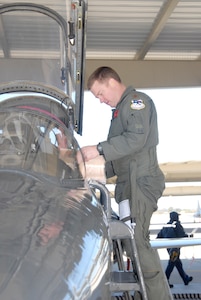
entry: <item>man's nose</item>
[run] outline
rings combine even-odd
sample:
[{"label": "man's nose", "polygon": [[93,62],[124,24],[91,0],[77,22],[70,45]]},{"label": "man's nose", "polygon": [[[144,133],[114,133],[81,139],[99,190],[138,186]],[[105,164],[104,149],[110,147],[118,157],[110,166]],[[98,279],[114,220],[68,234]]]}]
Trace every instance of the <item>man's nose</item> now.
[{"label": "man's nose", "polygon": [[99,96],[99,99],[100,103],[104,103],[104,99],[105,100],[103,96]]}]

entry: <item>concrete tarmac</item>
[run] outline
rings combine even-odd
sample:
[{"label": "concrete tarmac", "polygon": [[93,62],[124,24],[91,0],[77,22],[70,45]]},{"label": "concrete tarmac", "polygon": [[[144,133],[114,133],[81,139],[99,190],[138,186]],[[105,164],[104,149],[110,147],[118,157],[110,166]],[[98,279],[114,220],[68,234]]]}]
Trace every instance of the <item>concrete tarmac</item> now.
[{"label": "concrete tarmac", "polygon": [[[181,249],[181,253],[180,258],[182,262],[183,266],[183,268],[186,274],[193,277],[193,280],[188,285],[184,285],[183,281],[178,272],[176,268],[174,268],[172,273],[171,274],[169,282],[175,286],[171,289],[171,291],[174,296],[179,294],[184,296],[182,297],[184,298],[175,298],[178,299],[201,299],[201,246],[194,246],[190,247],[184,247]],[[160,257],[163,270],[165,271],[166,268],[168,263],[168,254],[166,249],[159,249],[158,252]],[[189,297],[191,298],[186,298]]]},{"label": "concrete tarmac", "polygon": [[[201,299],[201,245],[194,246],[190,246],[182,247],[181,250],[180,258],[182,262],[184,271],[188,275],[193,277],[193,280],[186,287],[176,268],[174,268],[169,280],[170,283],[174,285],[174,287],[170,289],[175,299]],[[184,214],[180,216],[184,219],[182,219],[182,224],[186,233],[191,234],[189,233],[194,233],[194,238],[201,238],[201,222],[196,223],[192,223],[192,217]],[[168,220],[169,214],[167,214],[166,219],[164,215],[160,215],[155,214],[154,219],[152,224],[155,224],[150,226],[150,239],[155,239],[157,234],[162,227],[162,223],[164,220]],[[162,267],[165,272],[168,262],[169,257],[166,249],[158,249],[159,256],[161,260]]]},{"label": "concrete tarmac", "polygon": [[[193,280],[188,285],[184,285],[183,281],[180,276],[176,268],[174,268],[170,278],[169,282],[175,286],[169,290],[172,292],[173,299],[201,299],[201,246],[192,246],[190,247],[185,247],[181,248],[181,253],[180,257],[182,261],[184,272],[185,270],[186,274],[193,277]],[[158,252],[164,272],[167,266],[169,257],[166,249],[159,249]],[[117,264],[114,265],[114,271],[118,270],[117,269]],[[114,295],[122,295],[122,293],[117,293]],[[125,265],[127,260],[125,258]],[[155,300],[160,300],[159,298]]]}]

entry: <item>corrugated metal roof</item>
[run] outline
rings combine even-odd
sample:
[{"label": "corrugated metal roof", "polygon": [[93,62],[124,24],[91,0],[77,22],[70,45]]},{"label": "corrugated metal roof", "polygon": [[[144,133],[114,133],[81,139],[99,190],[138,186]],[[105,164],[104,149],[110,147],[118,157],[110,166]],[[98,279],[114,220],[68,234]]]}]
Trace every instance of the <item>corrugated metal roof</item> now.
[{"label": "corrugated metal roof", "polygon": [[[99,65],[109,65],[121,73],[122,80],[128,85],[134,83],[135,88],[200,86],[201,71],[201,1],[181,0],[137,0],[85,0],[88,7],[87,17],[86,48],[86,78]],[[20,15],[16,12],[9,12],[9,14],[0,16],[0,58],[38,58],[43,57],[56,59],[60,57],[59,45],[61,41],[58,34],[58,27],[46,17],[29,11],[16,26],[16,19]],[[68,22],[69,19],[71,0],[37,0],[28,2],[45,6],[56,11]],[[14,2],[11,0],[0,0],[0,5]],[[22,2],[19,0],[15,0],[14,3]],[[27,35],[27,39],[22,38]],[[35,30],[38,25],[38,31]]]},{"label": "corrugated metal roof", "polygon": [[174,0],[164,1],[159,0],[157,1],[137,1],[99,0],[89,1],[88,9],[87,36],[87,58],[121,58],[139,60],[175,60],[195,60],[200,59],[201,39],[200,40],[201,30],[201,1],[189,1],[185,0],[179,1]]},{"label": "corrugated metal roof", "polygon": [[[87,40],[86,41],[86,59],[112,59],[153,60],[200,60],[201,55],[200,51],[201,47],[201,0],[191,1],[184,0],[180,1],[174,0],[137,1],[133,0],[88,0]],[[2,49],[2,38],[6,35],[8,49],[4,49],[4,53],[9,53],[15,48],[19,48],[18,44],[23,41],[15,40],[11,34],[12,24],[17,13],[12,13],[9,18],[4,22],[9,22],[9,27],[1,21],[0,32],[0,44]],[[45,0],[37,0],[33,3],[44,5],[59,12],[66,20],[68,14],[69,4],[69,0],[57,0],[56,2]],[[28,26],[32,27],[32,20],[30,16],[25,24],[21,24],[20,31],[26,31]],[[29,41],[31,47],[35,46],[37,41],[34,36]],[[10,0],[0,1],[0,4],[6,4],[14,2]],[[40,29],[42,32],[41,24],[46,31],[47,23],[40,23]],[[47,39],[47,51],[52,48]],[[6,32],[2,31],[5,25],[6,25]],[[12,37],[12,43],[8,42]],[[16,3],[22,1],[13,1]]]}]

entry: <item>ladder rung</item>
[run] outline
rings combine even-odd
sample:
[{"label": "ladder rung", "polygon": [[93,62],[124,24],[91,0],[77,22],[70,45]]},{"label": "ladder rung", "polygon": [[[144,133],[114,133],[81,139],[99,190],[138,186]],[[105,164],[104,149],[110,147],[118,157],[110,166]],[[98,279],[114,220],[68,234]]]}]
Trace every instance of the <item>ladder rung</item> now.
[{"label": "ladder rung", "polygon": [[132,272],[112,272],[111,275],[111,281],[110,288],[112,292],[125,291],[140,291],[140,286],[135,279]]},{"label": "ladder rung", "polygon": [[115,271],[111,272],[111,277],[113,281],[121,283],[121,282],[124,283],[126,282],[131,283],[136,283],[137,281],[134,276],[133,272],[118,271]]},{"label": "ladder rung", "polygon": [[[141,268],[134,236],[134,230],[121,221],[117,220],[112,220],[109,224],[110,237],[113,242],[113,250],[116,254],[118,265],[119,270],[111,273],[111,279],[110,288],[111,292],[124,292],[129,295],[130,292],[139,291],[142,295],[142,300],[148,300],[146,292],[146,289],[142,272]],[[132,259],[133,264],[136,268],[136,272],[127,272],[124,267],[123,252],[122,242],[120,241],[126,239],[130,240],[130,250],[133,255]]]}]

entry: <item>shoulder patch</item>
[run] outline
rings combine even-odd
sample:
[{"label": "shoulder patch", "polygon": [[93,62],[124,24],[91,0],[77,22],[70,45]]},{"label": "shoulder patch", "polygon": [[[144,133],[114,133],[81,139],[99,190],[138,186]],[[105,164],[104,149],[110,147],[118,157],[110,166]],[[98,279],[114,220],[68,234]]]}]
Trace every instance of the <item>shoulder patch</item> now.
[{"label": "shoulder patch", "polygon": [[131,109],[137,110],[141,110],[141,109],[145,108],[145,104],[144,104],[143,100],[139,99],[132,99],[131,102],[131,106],[130,104]]}]

